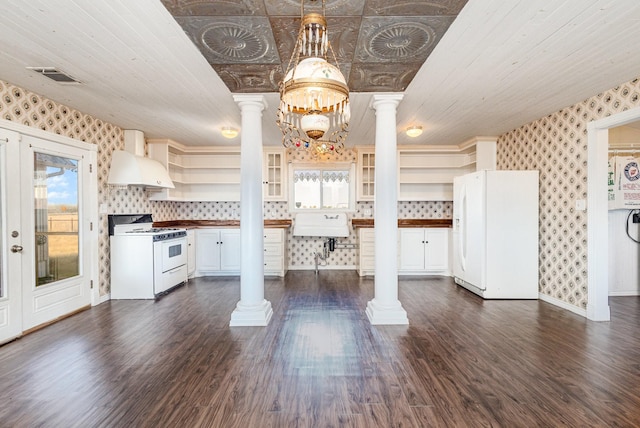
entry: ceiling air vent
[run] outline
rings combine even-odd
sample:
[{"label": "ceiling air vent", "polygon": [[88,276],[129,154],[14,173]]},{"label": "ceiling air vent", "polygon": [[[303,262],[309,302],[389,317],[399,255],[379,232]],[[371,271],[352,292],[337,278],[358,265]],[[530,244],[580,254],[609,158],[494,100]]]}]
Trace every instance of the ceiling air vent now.
[{"label": "ceiling air vent", "polygon": [[53,67],[27,67],[27,69],[35,71],[61,84],[79,84],[82,83],[64,72],[57,69]]}]

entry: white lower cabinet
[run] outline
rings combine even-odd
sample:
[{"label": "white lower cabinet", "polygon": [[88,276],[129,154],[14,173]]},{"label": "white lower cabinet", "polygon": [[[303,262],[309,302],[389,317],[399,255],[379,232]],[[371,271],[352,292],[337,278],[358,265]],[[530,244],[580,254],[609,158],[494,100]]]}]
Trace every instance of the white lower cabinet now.
[{"label": "white lower cabinet", "polygon": [[195,276],[196,266],[196,255],[195,234],[195,230],[191,229],[187,229],[187,274],[188,278],[192,278]]},{"label": "white lower cabinet", "polygon": [[358,273],[360,276],[371,275],[375,275],[375,232],[373,228],[360,228],[358,233],[359,239],[359,247],[360,255],[359,253]]},{"label": "white lower cabinet", "polygon": [[404,228],[399,229],[400,239],[400,247],[399,272],[406,274],[436,273],[450,275],[449,262],[449,229],[441,228]]},{"label": "white lower cabinet", "polygon": [[195,276],[216,275],[237,275],[240,271],[241,254],[240,247],[240,229],[236,228],[222,229],[214,229],[205,228],[196,230],[196,269]]},{"label": "white lower cabinet", "polygon": [[287,230],[282,228],[264,228],[264,275],[284,276],[286,273],[288,268],[287,249]]},{"label": "white lower cabinet", "polygon": [[[398,274],[411,275],[431,274],[451,276],[449,251],[450,228],[399,228]],[[360,250],[358,272],[360,276],[375,274],[375,234],[373,228],[360,228],[359,233],[359,246]]]},{"label": "white lower cabinet", "polygon": [[[195,276],[239,275],[241,267],[241,237],[239,228],[200,228],[195,231]],[[264,275],[284,276],[288,269],[287,246],[287,229],[281,228],[264,228]]]}]

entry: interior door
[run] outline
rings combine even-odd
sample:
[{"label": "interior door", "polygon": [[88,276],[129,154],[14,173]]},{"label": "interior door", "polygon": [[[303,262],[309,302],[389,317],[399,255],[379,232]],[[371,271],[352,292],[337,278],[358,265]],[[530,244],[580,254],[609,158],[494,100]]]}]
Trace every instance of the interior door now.
[{"label": "interior door", "polygon": [[19,163],[15,161],[19,158],[19,134],[0,128],[0,344],[19,336],[22,332],[22,322],[20,310],[21,300],[21,243],[22,239],[20,225]]},{"label": "interior door", "polygon": [[91,284],[90,213],[88,208],[89,194],[89,161],[86,150],[23,134],[20,145],[21,181],[21,222],[23,250],[21,254],[22,278],[22,310],[23,330],[28,330],[90,305],[91,301]]}]

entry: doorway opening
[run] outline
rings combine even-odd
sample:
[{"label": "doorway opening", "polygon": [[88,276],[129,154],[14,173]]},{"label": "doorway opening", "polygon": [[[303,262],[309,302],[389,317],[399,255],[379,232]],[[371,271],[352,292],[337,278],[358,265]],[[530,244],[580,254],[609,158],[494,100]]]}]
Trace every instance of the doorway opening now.
[{"label": "doorway opening", "polygon": [[609,129],[629,124],[640,120],[640,106],[590,123],[587,128],[588,132],[588,190],[587,203],[588,269],[587,267],[588,285],[587,319],[598,321],[610,321],[609,292],[609,270],[608,191],[607,183],[608,171]]}]

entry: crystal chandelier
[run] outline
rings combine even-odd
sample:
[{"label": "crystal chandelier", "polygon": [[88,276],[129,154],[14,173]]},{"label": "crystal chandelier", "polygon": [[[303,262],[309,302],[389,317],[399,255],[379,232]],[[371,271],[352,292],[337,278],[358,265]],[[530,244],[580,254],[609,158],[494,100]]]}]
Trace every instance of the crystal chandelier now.
[{"label": "crystal chandelier", "polygon": [[[345,78],[338,68],[335,54],[328,39],[324,0],[322,0],[322,14],[314,13],[304,14],[304,0],[301,0],[301,24],[294,48],[283,80],[280,84],[280,101],[276,121],[283,134],[283,145],[287,148],[305,149],[314,155],[332,152],[340,152],[344,147],[344,141],[347,135],[350,116],[349,93]],[[330,51],[335,66],[327,62],[327,55]]]}]

